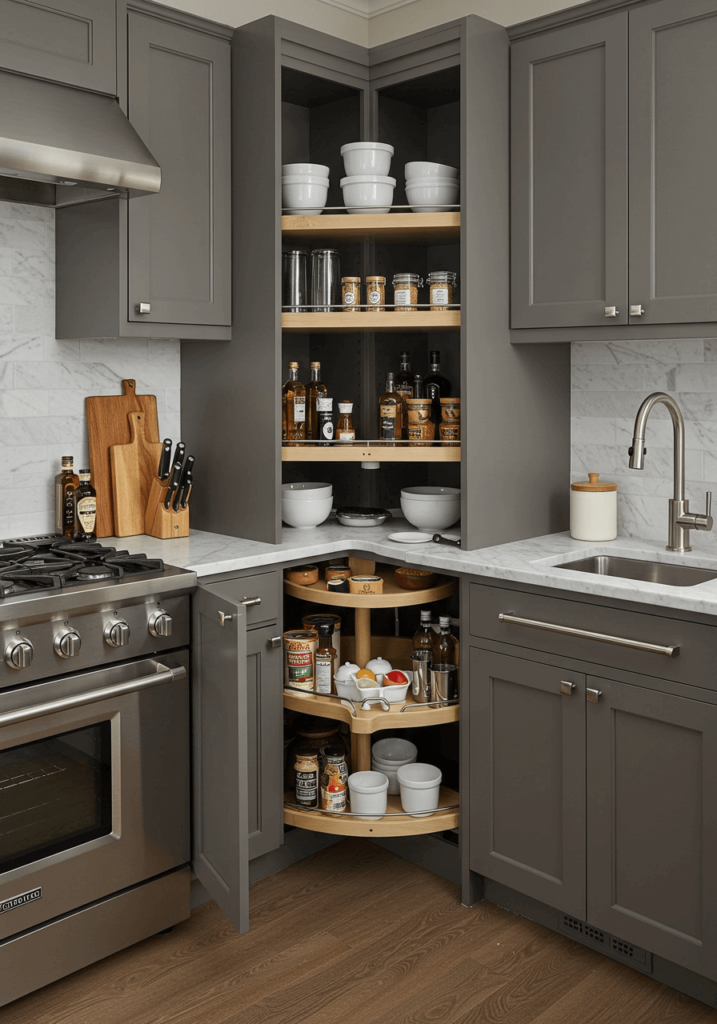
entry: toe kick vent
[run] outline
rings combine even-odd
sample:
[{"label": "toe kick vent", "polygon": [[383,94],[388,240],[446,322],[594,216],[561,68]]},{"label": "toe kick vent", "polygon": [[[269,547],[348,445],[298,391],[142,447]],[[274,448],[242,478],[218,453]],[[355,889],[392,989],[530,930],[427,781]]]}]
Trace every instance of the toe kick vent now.
[{"label": "toe kick vent", "polygon": [[560,930],[565,934],[589,945],[597,947],[617,958],[629,961],[636,965],[649,966],[648,953],[645,949],[611,935],[579,919],[563,914],[560,918]]}]

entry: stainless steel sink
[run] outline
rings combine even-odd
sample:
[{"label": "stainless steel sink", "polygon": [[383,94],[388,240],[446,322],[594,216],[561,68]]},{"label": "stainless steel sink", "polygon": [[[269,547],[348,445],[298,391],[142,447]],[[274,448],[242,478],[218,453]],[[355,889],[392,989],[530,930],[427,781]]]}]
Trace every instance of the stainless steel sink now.
[{"label": "stainless steel sink", "polygon": [[564,563],[554,568],[572,570],[678,587],[692,586],[717,578],[717,570],[708,570],[690,566],[619,557],[610,555],[597,555]]}]

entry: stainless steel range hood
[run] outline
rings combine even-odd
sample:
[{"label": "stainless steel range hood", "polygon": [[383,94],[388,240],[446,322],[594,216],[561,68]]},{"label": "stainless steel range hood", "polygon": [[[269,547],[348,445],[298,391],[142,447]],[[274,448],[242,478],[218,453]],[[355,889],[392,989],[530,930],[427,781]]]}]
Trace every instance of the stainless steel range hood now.
[{"label": "stainless steel range hood", "polygon": [[[38,189],[38,201],[54,206],[122,193],[131,198],[158,192],[161,184],[161,169],[113,98],[0,70],[0,177],[0,198],[21,198],[22,189],[12,192],[19,180],[67,187]],[[56,190],[57,198],[52,201],[39,195],[54,196]]]}]

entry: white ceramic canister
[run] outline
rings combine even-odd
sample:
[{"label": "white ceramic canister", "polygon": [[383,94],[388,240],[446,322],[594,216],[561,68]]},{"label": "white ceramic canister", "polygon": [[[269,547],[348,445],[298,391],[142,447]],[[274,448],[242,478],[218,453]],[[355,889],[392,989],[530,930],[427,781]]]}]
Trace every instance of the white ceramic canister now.
[{"label": "white ceramic canister", "polygon": [[617,484],[599,480],[599,473],[588,473],[589,481],[574,482],[571,486],[570,519],[570,534],[575,539],[585,541],[609,541],[617,538]]}]

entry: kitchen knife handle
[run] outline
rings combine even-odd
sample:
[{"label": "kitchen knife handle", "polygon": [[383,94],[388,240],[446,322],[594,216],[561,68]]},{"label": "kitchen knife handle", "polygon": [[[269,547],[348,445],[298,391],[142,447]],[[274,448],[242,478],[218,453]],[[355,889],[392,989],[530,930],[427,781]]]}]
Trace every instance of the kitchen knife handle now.
[{"label": "kitchen knife handle", "polygon": [[158,477],[160,480],[164,480],[169,476],[171,465],[170,459],[171,459],[172,442],[170,438],[166,438],[163,442],[163,448],[158,469]]},{"label": "kitchen knife handle", "polygon": [[164,509],[169,510],[171,504],[173,492],[177,489],[182,471],[182,463],[178,461],[174,465],[172,475],[168,485],[164,501]]}]

